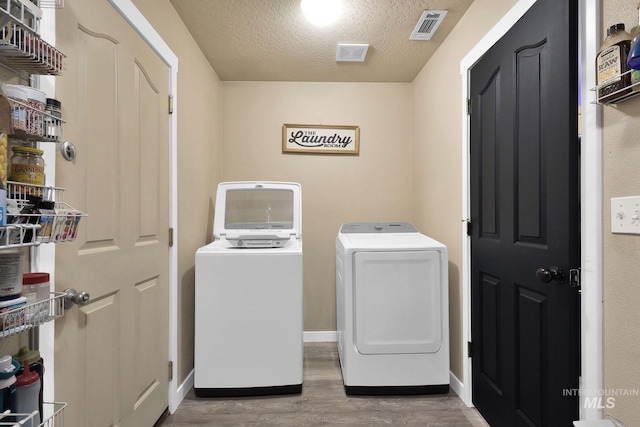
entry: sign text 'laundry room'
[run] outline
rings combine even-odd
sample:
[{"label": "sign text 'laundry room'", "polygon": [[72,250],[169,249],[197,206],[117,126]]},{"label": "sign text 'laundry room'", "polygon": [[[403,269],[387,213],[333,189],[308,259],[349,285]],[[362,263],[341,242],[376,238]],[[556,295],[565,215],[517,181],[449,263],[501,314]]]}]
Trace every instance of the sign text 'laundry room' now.
[{"label": "sign text 'laundry room'", "polygon": [[282,152],[305,153],[359,154],[359,126],[346,126],[338,125],[334,126],[322,125],[306,125],[284,124],[282,134]]}]

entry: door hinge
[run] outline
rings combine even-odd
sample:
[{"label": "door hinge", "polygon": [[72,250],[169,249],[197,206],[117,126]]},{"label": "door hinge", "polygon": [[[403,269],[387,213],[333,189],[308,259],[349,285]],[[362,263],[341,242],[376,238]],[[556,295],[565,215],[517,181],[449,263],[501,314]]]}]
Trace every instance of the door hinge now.
[{"label": "door hinge", "polygon": [[174,362],[170,361],[168,363],[168,377],[169,381],[173,380],[173,363]]},{"label": "door hinge", "polygon": [[471,98],[467,98],[467,114],[470,115],[472,114],[472,100]]},{"label": "door hinge", "polygon": [[473,356],[473,345],[471,341],[468,341],[467,346],[467,354],[469,358],[472,358]]},{"label": "door hinge", "polygon": [[174,230],[173,228],[169,228],[169,234],[168,243],[169,247],[172,247],[174,243]]},{"label": "door hinge", "polygon": [[471,220],[469,219],[463,219],[462,221],[466,223],[466,231],[467,235],[471,236],[472,232]]},{"label": "door hinge", "polygon": [[173,114],[173,97],[174,96],[170,95],[168,97],[168,112],[169,114]]},{"label": "door hinge", "polygon": [[578,289],[578,290],[582,290],[581,289],[580,268],[576,268],[574,269],[570,269],[569,272],[569,285]]}]

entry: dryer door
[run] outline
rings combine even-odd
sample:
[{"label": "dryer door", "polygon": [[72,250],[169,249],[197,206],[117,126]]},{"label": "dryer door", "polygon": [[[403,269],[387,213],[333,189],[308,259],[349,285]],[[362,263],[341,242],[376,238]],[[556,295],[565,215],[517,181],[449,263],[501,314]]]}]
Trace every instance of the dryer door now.
[{"label": "dryer door", "polygon": [[441,263],[440,252],[432,250],[418,251],[380,252],[356,252],[354,258],[354,297],[355,345],[358,352],[364,354],[384,354],[435,353],[441,348],[443,323],[441,306],[442,284]]}]

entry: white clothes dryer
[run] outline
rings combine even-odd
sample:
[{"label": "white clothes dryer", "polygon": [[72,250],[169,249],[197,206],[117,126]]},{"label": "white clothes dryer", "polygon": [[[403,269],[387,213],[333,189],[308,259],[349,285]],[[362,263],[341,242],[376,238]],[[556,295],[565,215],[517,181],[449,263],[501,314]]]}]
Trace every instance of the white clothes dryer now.
[{"label": "white clothes dryer", "polygon": [[447,393],[449,389],[448,255],[446,246],[420,233],[410,223],[349,223],[341,226],[336,242],[336,282],[338,351],[346,394],[414,394]]},{"label": "white clothes dryer", "polygon": [[225,396],[240,396],[301,393],[303,378],[303,258],[301,232],[301,186],[296,183],[266,182],[227,182],[219,184],[216,199],[214,226],[215,241],[197,250],[195,257],[195,317],[194,386],[196,395],[202,397]]}]

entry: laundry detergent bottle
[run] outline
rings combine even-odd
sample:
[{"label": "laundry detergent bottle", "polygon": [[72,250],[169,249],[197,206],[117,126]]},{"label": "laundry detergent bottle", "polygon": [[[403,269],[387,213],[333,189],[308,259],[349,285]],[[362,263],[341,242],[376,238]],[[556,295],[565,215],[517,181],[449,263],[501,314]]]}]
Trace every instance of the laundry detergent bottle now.
[{"label": "laundry detergent bottle", "polygon": [[16,412],[23,414],[30,414],[35,412],[32,424],[34,427],[40,425],[39,400],[40,386],[40,376],[34,371],[29,371],[29,364],[28,360],[24,360],[24,370],[21,375],[18,375],[16,383],[17,387],[16,394]]}]

